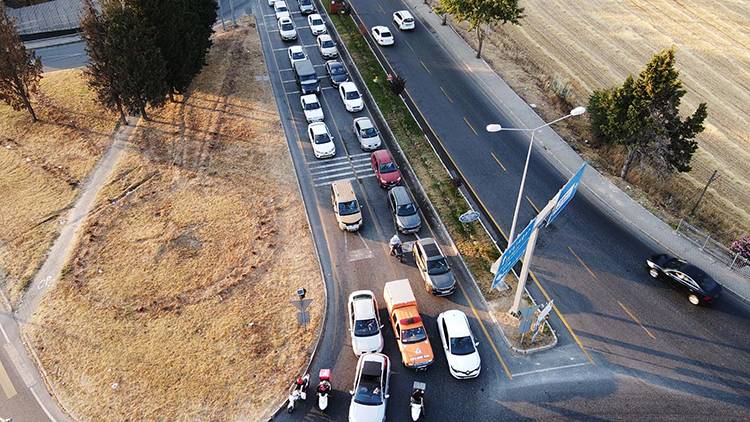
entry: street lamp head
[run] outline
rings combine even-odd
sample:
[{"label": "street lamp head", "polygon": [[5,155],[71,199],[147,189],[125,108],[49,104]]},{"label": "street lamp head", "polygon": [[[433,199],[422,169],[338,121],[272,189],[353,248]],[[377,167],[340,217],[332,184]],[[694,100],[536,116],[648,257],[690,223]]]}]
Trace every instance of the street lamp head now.
[{"label": "street lamp head", "polygon": [[502,130],[502,126],[499,124],[490,124],[486,126],[486,128],[487,132],[494,133],[498,132]]},{"label": "street lamp head", "polygon": [[586,112],[586,108],[582,106],[580,106],[575,108],[570,112],[570,116],[578,116],[583,114]]}]

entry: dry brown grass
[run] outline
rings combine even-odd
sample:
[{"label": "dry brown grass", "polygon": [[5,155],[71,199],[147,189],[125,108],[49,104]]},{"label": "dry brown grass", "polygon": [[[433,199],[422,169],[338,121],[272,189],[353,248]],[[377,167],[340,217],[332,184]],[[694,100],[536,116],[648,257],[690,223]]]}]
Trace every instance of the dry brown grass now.
[{"label": "dry brown grass", "polygon": [[[266,73],[256,29],[246,22],[235,32],[217,34],[206,68],[195,80],[183,104],[171,104],[150,114],[155,121],[141,124],[130,147],[99,198],[96,210],[87,220],[81,240],[56,288],[46,297],[29,332],[60,402],[79,420],[265,420],[284,397],[291,380],[308,358],[321,317],[324,298],[319,269],[290,159],[269,83],[254,78]],[[290,304],[296,288],[305,286],[310,294],[312,322],[307,329],[298,327],[295,308]]]},{"label": "dry brown grass", "polygon": [[8,294],[12,302],[16,303],[33,276],[50,246],[58,234],[60,217],[72,204],[78,192],[79,185],[95,164],[110,141],[116,120],[113,114],[101,108],[87,89],[79,69],[46,73],[41,81],[40,94],[33,103],[40,120],[35,124],[25,111],[14,111],[4,103],[0,103],[0,199],[0,285]]},{"label": "dry brown grass", "polygon": [[[750,64],[750,36],[745,29],[750,15],[750,4],[730,1],[703,2],[696,0],[634,0],[628,1],[602,0],[583,2],[528,0],[524,4],[527,16],[520,27],[509,25],[494,28],[486,42],[483,54],[493,67],[527,102],[540,105],[538,111],[545,117],[556,117],[571,104],[585,104],[592,90],[620,84],[628,74],[637,74],[656,51],[676,46],[679,70],[687,92],[683,104],[684,112],[692,112],[699,102],[707,102],[709,111],[705,132],[699,138],[700,148],[693,159],[693,171],[675,177],[663,186],[654,186],[644,182],[652,178],[645,172],[631,180],[644,189],[631,187],[630,192],[664,220],[673,221],[685,215],[715,168],[722,175],[714,184],[699,212],[699,223],[726,241],[750,230],[750,118],[743,105],[750,103],[748,79]],[[584,125],[570,122],[561,134],[581,153],[599,168],[607,169],[612,166],[611,156],[606,156],[583,141],[591,138]],[[558,98],[562,85],[570,88],[563,102]],[[470,44],[475,45],[473,34],[463,33]],[[622,187],[626,183],[612,179]]]}]

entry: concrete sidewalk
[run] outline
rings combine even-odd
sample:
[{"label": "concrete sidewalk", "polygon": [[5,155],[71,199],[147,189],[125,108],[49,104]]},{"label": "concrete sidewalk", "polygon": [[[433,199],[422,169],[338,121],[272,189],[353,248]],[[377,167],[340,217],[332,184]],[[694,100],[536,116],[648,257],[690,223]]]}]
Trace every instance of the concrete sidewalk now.
[{"label": "concrete sidewalk", "polygon": [[83,41],[82,37],[78,34],[71,35],[67,35],[58,37],[48,38],[31,41],[24,42],[24,44],[27,49],[34,50],[70,44],[78,43]]},{"label": "concrete sidewalk", "polygon": [[[750,281],[696,248],[691,242],[677,234],[673,229],[627,195],[593,167],[588,167],[579,191],[588,198],[615,221],[619,222],[648,244],[688,260],[700,267],[715,278],[726,288],[745,300],[750,302]],[[526,102],[516,94],[484,60],[475,58],[476,53],[450,25],[441,25],[441,18],[432,11],[431,7],[418,0],[404,0],[418,19],[428,23],[432,28],[436,37],[456,62],[462,65],[482,89],[485,96],[491,100],[496,107],[511,118],[514,127],[525,128],[537,127],[545,123]],[[547,128],[537,132],[535,138],[534,153],[543,157],[550,163],[566,178],[574,174],[584,161],[554,130]]]}]

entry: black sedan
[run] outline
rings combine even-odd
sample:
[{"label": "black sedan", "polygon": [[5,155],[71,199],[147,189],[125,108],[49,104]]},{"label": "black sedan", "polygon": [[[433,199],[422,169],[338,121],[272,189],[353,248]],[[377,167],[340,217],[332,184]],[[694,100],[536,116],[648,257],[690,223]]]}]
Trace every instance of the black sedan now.
[{"label": "black sedan", "polygon": [[690,264],[685,261],[666,254],[660,254],[652,256],[645,261],[650,275],[654,278],[660,279],[668,281],[673,285],[687,292],[689,302],[694,305],[707,304],[712,303],[719,295],[721,291],[721,286],[707,274],[700,269]]},{"label": "black sedan", "polygon": [[334,60],[330,60],[325,63],[325,67],[328,74],[331,80],[332,86],[337,86],[342,83],[349,81],[349,76],[343,64],[338,61]]}]

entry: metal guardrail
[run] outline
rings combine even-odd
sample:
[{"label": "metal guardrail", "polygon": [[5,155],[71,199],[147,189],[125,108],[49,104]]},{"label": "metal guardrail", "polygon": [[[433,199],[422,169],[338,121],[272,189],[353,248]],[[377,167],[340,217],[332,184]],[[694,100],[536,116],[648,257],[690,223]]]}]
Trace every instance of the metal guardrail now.
[{"label": "metal guardrail", "polygon": [[717,241],[711,238],[710,234],[706,233],[681,218],[676,228],[675,232],[695,245],[698,249],[711,257],[714,261],[719,262],[725,265],[730,269],[738,273],[750,278],[750,260],[731,250]]},{"label": "metal guardrail", "polygon": [[22,37],[28,35],[42,33],[47,33],[78,29],[85,9],[83,0],[55,0],[47,2],[19,8],[6,8],[6,13],[16,19],[16,26],[19,33]]}]

